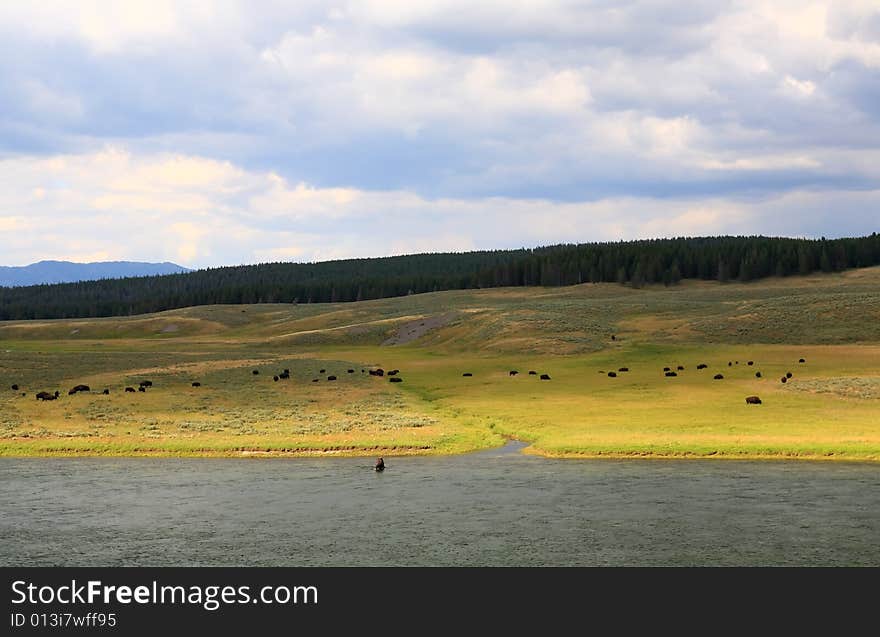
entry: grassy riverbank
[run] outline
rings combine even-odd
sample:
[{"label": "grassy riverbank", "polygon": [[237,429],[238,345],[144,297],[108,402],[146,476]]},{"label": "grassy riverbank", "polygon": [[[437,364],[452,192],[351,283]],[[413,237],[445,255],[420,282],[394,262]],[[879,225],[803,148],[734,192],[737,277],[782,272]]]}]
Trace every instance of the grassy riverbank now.
[{"label": "grassy riverbank", "polygon": [[[254,456],[343,454],[358,455],[446,454],[496,446],[509,436],[531,442],[530,452],[556,456],[797,458],[880,460],[880,268],[836,274],[728,285],[689,282],[674,288],[635,289],[613,285],[447,292],[352,304],[308,305],[210,306],[131,318],[0,323],[0,456],[86,455]],[[401,369],[402,384],[360,372],[377,366]],[[62,392],[58,400],[44,403],[33,398],[39,390]],[[124,393],[146,378],[154,383],[146,392]],[[67,390],[82,382],[93,390],[68,397]],[[272,381],[283,368],[290,368],[290,380]],[[665,377],[662,368],[680,366],[677,377]],[[760,395],[763,405],[746,405],[748,395]],[[530,370],[551,375],[548,382],[526,373]],[[779,382],[787,371],[794,375],[788,383]]]}]

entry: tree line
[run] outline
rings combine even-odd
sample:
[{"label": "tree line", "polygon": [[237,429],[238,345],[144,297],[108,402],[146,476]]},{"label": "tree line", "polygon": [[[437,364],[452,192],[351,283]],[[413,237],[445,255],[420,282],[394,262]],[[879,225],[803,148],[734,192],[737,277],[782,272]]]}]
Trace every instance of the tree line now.
[{"label": "tree line", "polygon": [[374,299],[445,290],[489,288],[504,286],[560,286],[587,283],[612,282],[639,287],[648,284],[674,285],[684,279],[694,279],[743,282],[774,276],[803,275],[818,271],[829,272],[880,264],[880,236],[875,232],[869,236],[825,240],[761,237],[704,237],[557,245],[526,249],[424,254],[310,263],[268,263],[206,269],[179,274],[7,288],[0,288],[0,320],[75,318],[132,315],[207,304],[297,303],[344,302]]}]

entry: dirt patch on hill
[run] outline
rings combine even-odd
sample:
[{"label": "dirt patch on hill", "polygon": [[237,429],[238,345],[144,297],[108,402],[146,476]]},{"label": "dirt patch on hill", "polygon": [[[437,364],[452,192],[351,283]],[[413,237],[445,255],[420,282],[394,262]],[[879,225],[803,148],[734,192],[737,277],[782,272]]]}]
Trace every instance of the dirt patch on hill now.
[{"label": "dirt patch on hill", "polygon": [[418,319],[401,324],[395,333],[389,338],[382,342],[383,346],[403,345],[414,341],[422,337],[432,331],[446,326],[453,322],[457,317],[457,313],[449,312],[439,315],[422,317]]}]

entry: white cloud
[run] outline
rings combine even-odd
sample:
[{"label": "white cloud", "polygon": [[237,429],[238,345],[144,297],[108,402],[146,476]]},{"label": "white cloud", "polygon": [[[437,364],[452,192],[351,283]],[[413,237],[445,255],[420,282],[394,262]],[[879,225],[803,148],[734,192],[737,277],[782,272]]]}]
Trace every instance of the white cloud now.
[{"label": "white cloud", "polygon": [[[880,8],[873,0],[695,0],[686,7],[674,0],[574,3],[563,0],[467,2],[463,0],[263,3],[258,11],[242,0],[190,3],[157,0],[116,3],[53,0],[39,3],[0,3],[0,223],[6,259],[32,260],[57,253],[182,260],[192,265],[284,258],[302,259],[642,236],[662,232],[825,232],[874,230],[857,205],[870,205],[880,176]],[[758,214],[774,202],[789,202],[795,193],[836,208],[833,216],[813,207],[808,220],[796,211],[772,222]]]},{"label": "white cloud", "polygon": [[[404,190],[382,191],[315,187],[304,183],[292,184],[272,172],[250,171],[207,158],[175,155],[136,155],[118,147],[91,154],[58,156],[42,159],[9,159],[0,161],[0,208],[15,213],[0,218],[0,240],[10,262],[23,263],[46,258],[171,260],[192,266],[284,260],[312,260],[432,251],[453,251],[578,241],[630,239],[655,236],[766,232],[777,229],[779,218],[788,218],[791,233],[810,233],[817,221],[837,219],[842,211],[867,209],[880,203],[880,190],[854,194],[801,192],[749,200],[707,197],[698,200],[618,197],[593,201],[570,202],[506,197],[429,199]],[[46,191],[42,198],[32,196],[37,187]]]}]

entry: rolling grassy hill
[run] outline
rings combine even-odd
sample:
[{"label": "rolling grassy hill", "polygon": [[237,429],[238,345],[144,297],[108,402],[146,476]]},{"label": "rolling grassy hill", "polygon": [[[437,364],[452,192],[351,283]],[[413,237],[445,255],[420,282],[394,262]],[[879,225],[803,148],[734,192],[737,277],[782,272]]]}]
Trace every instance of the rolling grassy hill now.
[{"label": "rolling grassy hill", "polygon": [[[0,323],[0,455],[84,454],[233,455],[449,453],[497,445],[508,435],[532,442],[532,452],[557,455],[838,458],[880,460],[880,267],[842,273],[771,279],[746,284],[687,281],[679,286],[635,289],[614,284],[443,292],[346,304],[285,304],[204,306],[133,317]],[[393,384],[360,371],[375,366],[400,369],[404,383]],[[155,382],[150,391],[127,394],[121,390],[147,377]],[[33,399],[38,390],[61,390],[60,400],[43,403]],[[81,381],[91,386],[93,393],[68,396],[66,390]],[[763,399],[761,406],[747,406],[744,397],[755,394]],[[291,380],[272,381],[283,367],[291,370]],[[539,381],[529,370],[550,374],[552,381]],[[670,379],[661,370],[685,367]],[[790,371],[794,378],[782,385],[780,377]],[[631,370],[608,378],[622,366]]]}]

